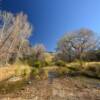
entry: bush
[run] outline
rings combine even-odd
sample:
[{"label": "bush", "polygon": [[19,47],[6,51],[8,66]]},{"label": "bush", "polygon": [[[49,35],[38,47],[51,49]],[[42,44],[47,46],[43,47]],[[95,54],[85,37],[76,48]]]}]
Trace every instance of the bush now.
[{"label": "bush", "polygon": [[30,73],[28,69],[27,71],[26,67],[24,70],[23,68],[23,72],[22,75],[24,78],[28,78]]},{"label": "bush", "polygon": [[38,61],[35,61],[33,65],[33,66],[37,68],[41,68],[42,66],[42,62]]},{"label": "bush", "polygon": [[65,67],[66,65],[67,64],[63,61],[59,60],[60,61],[55,62],[55,65]]},{"label": "bush", "polygon": [[[51,66],[56,65],[52,62],[48,61],[40,62],[42,61],[36,61],[33,63],[33,67],[40,68],[48,66]],[[64,65],[64,64],[63,63],[63,65]]]},{"label": "bush", "polygon": [[48,77],[48,71],[44,69],[33,68],[31,74],[31,78],[34,78],[39,80],[43,79],[47,79]]},{"label": "bush", "polygon": [[67,66],[67,67],[69,70],[68,75],[71,76],[77,76],[82,75],[83,71],[83,67],[81,67],[79,63],[72,63]]},{"label": "bush", "polygon": [[73,64],[73,65],[67,67],[72,71],[81,71],[83,69],[78,65]]},{"label": "bush", "polygon": [[33,76],[37,76],[35,75],[39,74],[39,69],[35,68],[32,68],[31,75]]},{"label": "bush", "polygon": [[47,66],[51,66],[55,65],[54,62],[50,61],[45,61],[44,64],[45,68]]},{"label": "bush", "polygon": [[31,71],[31,67],[30,66],[19,63],[20,64],[17,63],[13,65],[15,68],[15,76],[21,76],[23,78],[28,78],[30,75]]},{"label": "bush", "polygon": [[39,73],[39,69],[34,67],[34,69],[33,67],[31,73],[30,77],[33,78],[38,79],[39,81],[40,78]]},{"label": "bush", "polygon": [[67,75],[65,74],[69,73],[69,69],[64,67],[61,67],[56,70],[56,71],[59,75],[60,76]]},{"label": "bush", "polygon": [[37,44],[32,48],[33,54],[34,59],[32,59],[36,61],[37,60],[43,62],[45,61],[45,48],[43,44]]},{"label": "bush", "polygon": [[43,80],[48,78],[48,70],[42,69],[41,69],[39,73],[40,79],[42,79]]},{"label": "bush", "polygon": [[86,67],[83,74],[87,76],[96,78],[100,78],[100,65],[96,64],[95,65],[91,65],[87,66],[87,69]]}]

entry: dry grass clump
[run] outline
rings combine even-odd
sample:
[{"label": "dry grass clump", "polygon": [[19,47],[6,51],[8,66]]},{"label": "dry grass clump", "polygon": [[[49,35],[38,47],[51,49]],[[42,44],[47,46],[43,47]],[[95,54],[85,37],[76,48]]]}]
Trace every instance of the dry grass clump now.
[{"label": "dry grass clump", "polygon": [[94,62],[87,64],[87,65],[84,69],[84,74],[87,76],[96,78],[100,78],[100,63],[98,62],[99,63]]},{"label": "dry grass clump", "polygon": [[78,72],[79,75],[83,75],[88,77],[99,78],[100,78],[100,62],[83,62],[82,65],[83,63],[82,67],[81,64],[77,62],[73,63],[67,64],[68,69],[70,69],[69,74],[74,73],[72,74],[77,74]]},{"label": "dry grass clump", "polygon": [[18,63],[20,64],[16,63],[15,64],[6,66],[4,67],[0,67],[0,81],[2,81],[10,78],[16,76],[16,77],[19,76],[26,78],[30,75],[31,69],[31,67],[27,65],[22,64]]}]

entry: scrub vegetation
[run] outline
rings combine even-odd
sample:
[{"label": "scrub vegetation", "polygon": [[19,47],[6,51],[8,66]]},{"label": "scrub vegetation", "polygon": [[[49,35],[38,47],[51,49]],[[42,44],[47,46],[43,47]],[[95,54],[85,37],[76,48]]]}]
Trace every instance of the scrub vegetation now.
[{"label": "scrub vegetation", "polygon": [[[83,77],[87,79],[85,80],[91,80],[91,79],[99,81],[100,77],[100,38],[96,37],[94,32],[92,30],[84,28],[74,31],[67,33],[58,41],[56,49],[56,52],[47,52],[44,45],[42,44],[36,44],[32,46],[29,41],[29,37],[31,36],[32,30],[32,26],[28,20],[28,18],[25,14],[21,12],[21,13],[15,15],[9,12],[3,11],[1,11],[0,14],[0,94],[6,94],[18,91],[22,90],[27,86],[34,83],[35,82],[45,82],[50,80],[51,84],[54,81],[52,80],[58,78],[58,82],[61,78],[61,83],[64,77],[64,82],[71,82],[68,84],[72,84],[73,89],[74,87],[72,81],[74,82],[78,81],[78,78]],[[65,77],[70,80],[65,81]],[[75,87],[79,86],[81,88],[85,88],[83,87],[78,85]],[[47,100],[49,99],[45,99],[43,100]],[[61,99],[59,100],[63,100],[65,99]],[[76,100],[80,100],[82,99],[78,99]],[[84,99],[87,100],[89,99]]]}]

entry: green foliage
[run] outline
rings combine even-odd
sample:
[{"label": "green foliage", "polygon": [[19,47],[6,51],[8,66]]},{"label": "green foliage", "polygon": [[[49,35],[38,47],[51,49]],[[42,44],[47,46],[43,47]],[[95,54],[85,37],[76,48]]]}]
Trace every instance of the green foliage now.
[{"label": "green foliage", "polygon": [[31,75],[35,77],[35,76],[39,74],[39,69],[38,69],[34,67],[33,69],[32,67]]},{"label": "green foliage", "polygon": [[50,61],[46,61],[44,62],[45,68],[47,66],[51,66],[55,65],[54,62]]},{"label": "green foliage", "polygon": [[69,74],[69,69],[65,67],[60,67],[56,70],[56,74],[57,72],[59,76],[62,76],[67,74],[68,72]]},{"label": "green foliage", "polygon": [[77,76],[82,74],[83,69],[78,62],[76,65],[75,63],[73,63],[68,66],[66,67],[69,69],[68,74],[70,76]]},{"label": "green foliage", "polygon": [[34,79],[40,80],[40,76],[39,75],[40,69],[34,67],[34,69],[33,67],[30,75],[31,78],[36,78]]},{"label": "green foliage", "polygon": [[37,68],[41,68],[43,64],[43,63],[39,61],[35,61],[33,64],[33,66]]},{"label": "green foliage", "polygon": [[51,66],[52,64],[52,62],[44,61],[45,62],[39,61],[34,61],[33,63],[33,67],[40,68],[48,66]]},{"label": "green foliage", "polygon": [[48,71],[44,69],[39,69],[34,67],[33,69],[32,67],[31,77],[32,77],[39,80],[48,78]]},{"label": "green foliage", "polygon": [[72,71],[81,71],[83,69],[80,67],[81,66],[77,64],[73,64],[67,67]]},{"label": "green foliage", "polygon": [[23,59],[20,59],[21,62],[29,65],[30,66],[38,68],[44,67],[45,65],[46,63],[47,65],[47,62],[38,60],[34,60],[34,55],[27,57]]},{"label": "green foliage", "polygon": [[55,62],[55,65],[62,67],[65,67],[66,65],[66,63],[64,61],[60,60],[59,60]]},{"label": "green foliage", "polygon": [[44,62],[45,66],[47,66],[51,65],[51,62],[47,61]]}]

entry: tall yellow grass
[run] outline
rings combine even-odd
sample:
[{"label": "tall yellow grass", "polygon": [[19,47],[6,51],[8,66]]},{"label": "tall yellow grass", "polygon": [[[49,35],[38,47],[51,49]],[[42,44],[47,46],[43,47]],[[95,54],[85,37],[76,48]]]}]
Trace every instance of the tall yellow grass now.
[{"label": "tall yellow grass", "polygon": [[15,65],[4,66],[6,67],[0,67],[0,81],[2,81],[14,76],[20,76],[24,74],[28,75],[31,71],[31,68],[27,65],[17,64],[13,64]]}]

